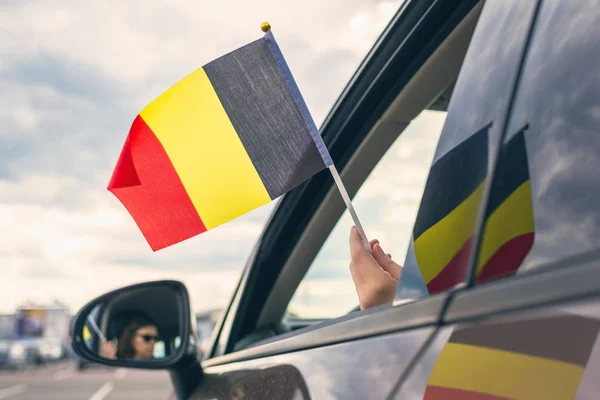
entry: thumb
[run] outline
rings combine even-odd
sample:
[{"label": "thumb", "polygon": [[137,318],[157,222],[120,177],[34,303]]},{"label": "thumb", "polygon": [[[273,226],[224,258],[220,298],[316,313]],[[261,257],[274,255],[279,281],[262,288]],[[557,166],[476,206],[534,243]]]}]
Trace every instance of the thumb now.
[{"label": "thumb", "polygon": [[393,261],[384,251],[378,243],[374,245],[373,256],[379,265],[391,275],[395,280],[400,280],[401,275],[402,271],[402,267]]},{"label": "thumb", "polygon": [[350,270],[355,284],[363,284],[368,281],[371,281],[383,273],[381,266],[379,266],[377,262],[367,251],[360,235],[357,229],[353,226],[350,236],[350,251],[351,255]]},{"label": "thumb", "polygon": [[[357,228],[353,226],[351,230],[350,239],[350,252],[352,260],[356,260],[365,256],[369,255],[366,250],[361,237],[359,233]],[[377,245],[377,241],[372,241],[371,246]]]}]

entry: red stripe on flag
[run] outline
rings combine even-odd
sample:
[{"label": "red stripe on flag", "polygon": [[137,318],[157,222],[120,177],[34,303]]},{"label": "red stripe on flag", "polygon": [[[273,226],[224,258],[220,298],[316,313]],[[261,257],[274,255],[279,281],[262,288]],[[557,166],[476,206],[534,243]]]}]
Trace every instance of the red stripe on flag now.
[{"label": "red stripe on flag", "polygon": [[468,270],[469,257],[473,246],[473,237],[466,240],[461,248],[452,259],[442,270],[438,275],[427,284],[427,287],[430,294],[433,294],[445,291],[464,281]]},{"label": "red stripe on flag", "polygon": [[109,189],[123,188],[133,186],[140,185],[140,181],[133,162],[131,151],[131,144],[130,135],[128,135],[122,150],[108,187]]},{"label": "red stripe on flag", "polygon": [[516,271],[523,261],[532,247],[534,242],[534,231],[526,234],[515,237],[504,244],[489,260],[482,270],[477,278],[477,283],[493,280]]},{"label": "red stripe on flag", "polygon": [[108,188],[128,210],[151,247],[155,251],[179,242],[206,231],[205,227],[190,199],[178,175],[160,142],[142,118],[138,115],[133,123]]},{"label": "red stripe on flag", "polygon": [[478,392],[435,386],[427,386],[423,399],[424,400],[511,400],[508,398]]}]

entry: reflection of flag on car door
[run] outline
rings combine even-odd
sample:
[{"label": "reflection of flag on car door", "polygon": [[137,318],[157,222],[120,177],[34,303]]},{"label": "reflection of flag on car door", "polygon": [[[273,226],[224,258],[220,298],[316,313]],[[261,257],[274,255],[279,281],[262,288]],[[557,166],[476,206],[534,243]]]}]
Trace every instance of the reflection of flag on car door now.
[{"label": "reflection of flag on car door", "polygon": [[529,126],[525,126],[506,143],[502,148],[495,172],[493,185],[487,207],[485,227],[482,241],[477,270],[477,281],[483,281],[493,279],[514,272],[521,264],[533,245],[534,239],[534,222],[532,206],[531,188],[525,139],[525,131]]},{"label": "reflection of flag on car door", "polygon": [[574,399],[600,328],[600,320],[562,312],[560,314],[516,321],[505,321],[456,329],[441,352],[431,373],[423,400],[490,400],[513,399]]},{"label": "reflection of flag on car door", "polygon": [[265,36],[198,69],[177,83],[144,109],[134,121],[108,187],[129,211],[153,250],[161,249],[227,222],[282,195],[332,163],[331,159],[272,34],[268,32]]},{"label": "reflection of flag on car door", "polygon": [[[457,284],[466,280],[476,224],[487,172],[488,125],[445,155],[432,166],[413,234],[416,260],[430,294],[446,290]],[[525,126],[501,147],[490,196],[487,205],[485,228],[483,232],[476,279],[481,282],[516,271],[532,247],[534,238],[534,223],[529,172],[524,133],[529,126]]]},{"label": "reflection of flag on car door", "polygon": [[445,290],[464,280],[467,272],[469,255],[472,247],[473,237],[488,167],[488,134],[490,123],[447,153],[432,165],[427,182],[413,232],[415,254],[418,265],[429,292],[434,293]]}]

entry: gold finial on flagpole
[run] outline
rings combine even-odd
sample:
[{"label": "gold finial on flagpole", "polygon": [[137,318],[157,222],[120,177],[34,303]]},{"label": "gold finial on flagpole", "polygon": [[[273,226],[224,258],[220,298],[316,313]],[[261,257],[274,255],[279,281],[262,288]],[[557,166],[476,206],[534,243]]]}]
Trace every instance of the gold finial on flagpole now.
[{"label": "gold finial on flagpole", "polygon": [[268,33],[271,29],[271,25],[267,22],[263,22],[261,26],[261,30],[265,33]]}]

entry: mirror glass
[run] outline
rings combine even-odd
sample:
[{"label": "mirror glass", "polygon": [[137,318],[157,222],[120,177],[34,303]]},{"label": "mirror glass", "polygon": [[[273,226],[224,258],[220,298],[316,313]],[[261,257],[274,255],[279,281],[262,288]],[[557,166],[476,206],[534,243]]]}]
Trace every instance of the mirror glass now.
[{"label": "mirror glass", "polygon": [[133,289],[118,293],[95,305],[85,318],[85,323],[82,334],[83,341],[87,349],[105,359],[120,360],[150,360],[163,359],[176,355],[181,344],[181,335],[184,330],[180,324],[182,311],[178,299],[179,294],[174,288],[168,285],[154,285],[146,287]]}]

